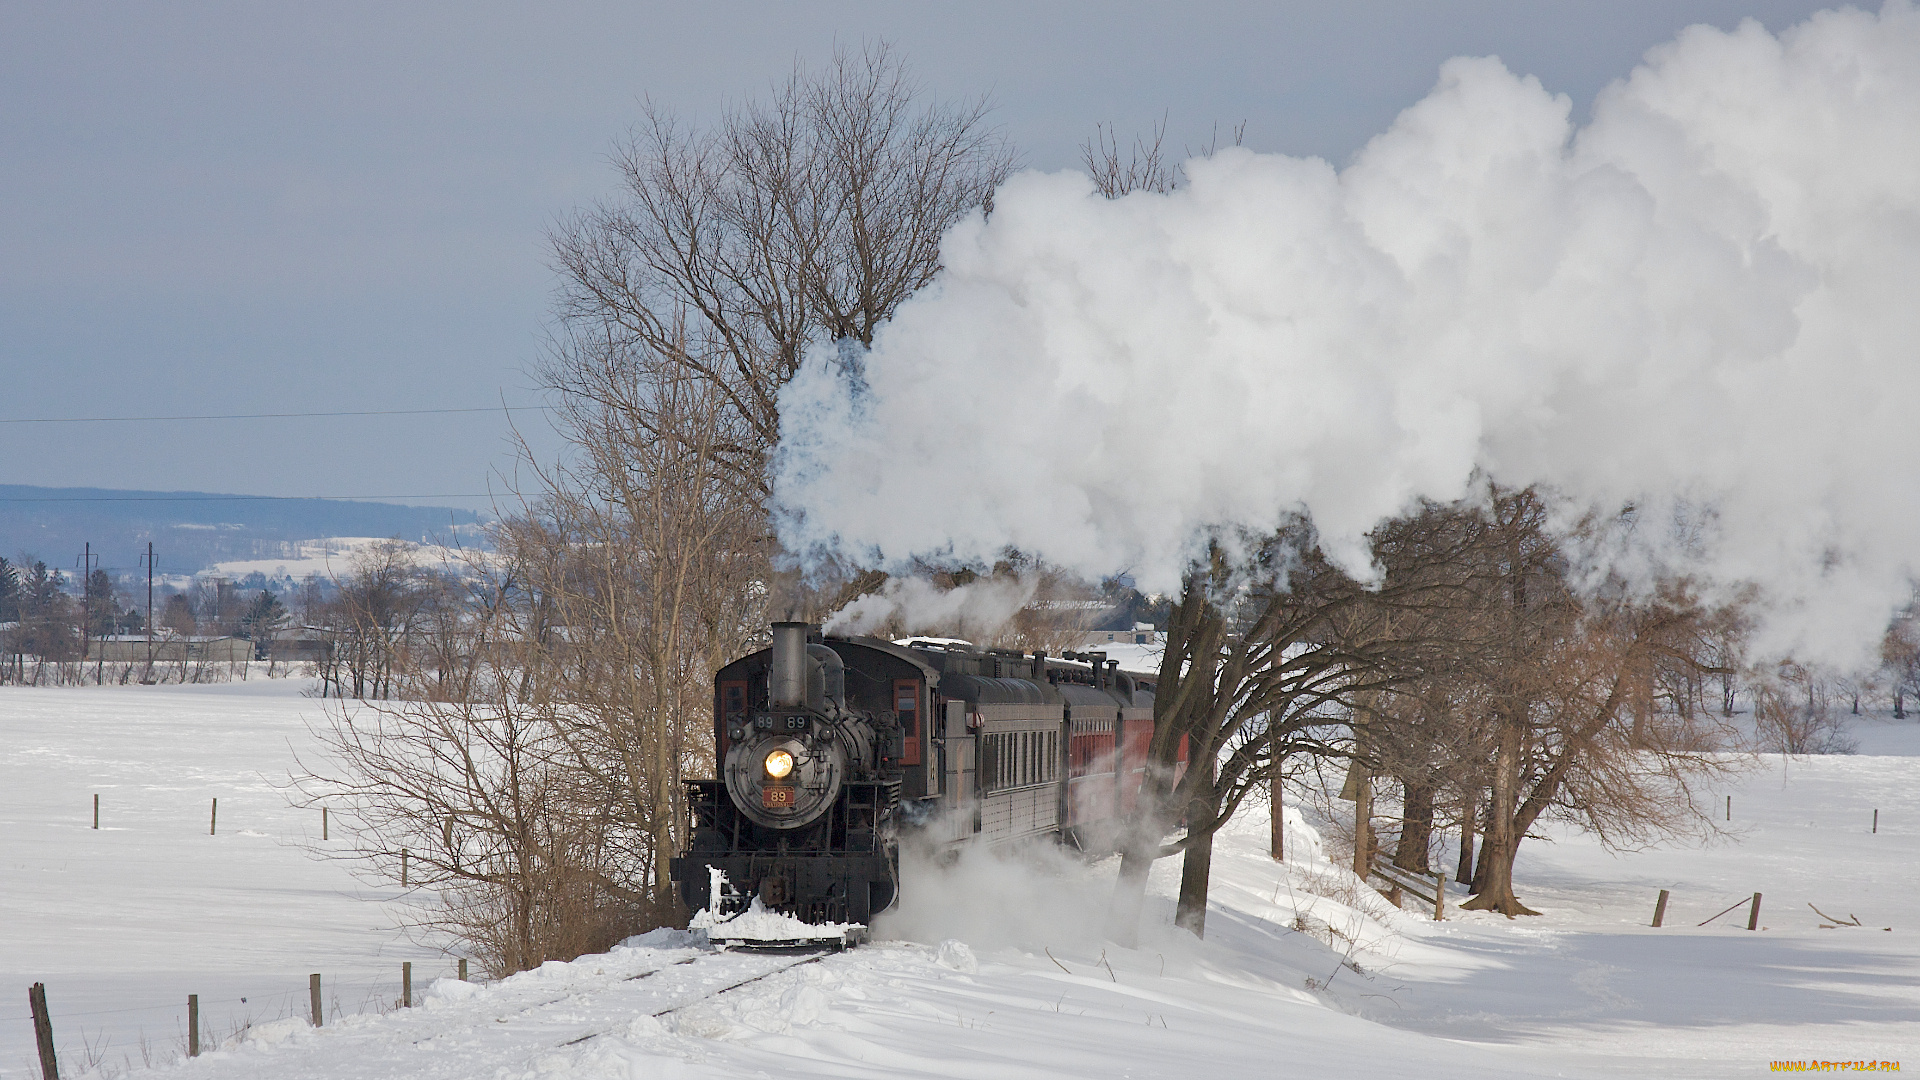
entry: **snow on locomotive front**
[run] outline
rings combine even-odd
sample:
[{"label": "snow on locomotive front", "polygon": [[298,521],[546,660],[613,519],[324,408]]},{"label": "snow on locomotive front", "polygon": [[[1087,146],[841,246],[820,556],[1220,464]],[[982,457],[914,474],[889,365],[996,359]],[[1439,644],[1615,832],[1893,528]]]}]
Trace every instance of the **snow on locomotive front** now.
[{"label": "snow on locomotive front", "polygon": [[[716,740],[720,778],[688,784],[693,827],[686,854],[672,861],[671,872],[687,908],[725,917],[746,909],[756,897],[767,910],[787,913],[809,923],[865,923],[892,904],[897,893],[898,861],[890,817],[899,799],[900,714],[891,687],[876,692],[874,665],[857,657],[850,694],[848,665],[839,651],[811,637],[806,623],[775,623],[771,647],[731,663],[716,675]],[[843,652],[859,646],[835,641]]]}]

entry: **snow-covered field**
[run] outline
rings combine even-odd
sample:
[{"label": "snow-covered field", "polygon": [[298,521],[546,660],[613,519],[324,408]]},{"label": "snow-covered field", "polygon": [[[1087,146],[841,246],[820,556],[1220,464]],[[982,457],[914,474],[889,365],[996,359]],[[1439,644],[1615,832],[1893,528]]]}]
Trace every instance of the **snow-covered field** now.
[{"label": "snow-covered field", "polygon": [[[222,561],[209,566],[200,574],[238,579],[257,572],[274,581],[289,579],[296,582],[310,575],[331,578],[348,575],[356,555],[387,540],[379,537],[326,537],[286,543],[284,556]],[[419,542],[403,541],[418,564],[431,567],[463,567],[486,561],[487,553],[479,548],[455,548],[432,542],[424,536]]]},{"label": "snow-covered field", "polygon": [[[1296,818],[1286,867],[1264,857],[1265,822],[1257,810],[1221,842],[1205,943],[1169,927],[1176,865],[1162,866],[1141,947],[1119,949],[1097,933],[1111,866],[981,856],[909,879],[903,909],[875,929],[887,941],[842,955],[805,957],[713,953],[694,935],[663,930],[612,952],[478,986],[447,981],[452,959],[399,933],[393,895],[356,882],[344,864],[317,857],[318,814],[289,808],[278,789],[320,706],[285,680],[213,687],[0,690],[0,988],[0,1078],[36,1076],[25,989],[46,982],[65,1076],[83,1075],[89,1057],[117,1072],[145,1061],[180,1077],[799,1077],[1752,1076],[1776,1060],[1920,1061],[1920,721],[1865,718],[1855,726],[1860,756],[1765,760],[1734,787],[1729,839],[1711,846],[1610,855],[1577,834],[1527,844],[1518,873],[1523,898],[1545,915],[1516,921],[1452,912],[1446,923],[1391,911],[1318,856],[1315,830]],[[186,994],[199,993],[208,1027],[221,1038],[249,1019],[248,1033],[191,1063],[181,1062]],[[304,1023],[308,972],[321,972],[338,1011],[320,1032]],[[1755,891],[1764,893],[1760,932],[1746,932],[1744,907],[1701,929],[1694,924]],[[393,1012],[401,961],[412,960],[421,1008]],[[1673,893],[1664,929],[1647,926],[1659,888]],[[1807,904],[1866,925],[1825,930]],[[219,835],[207,836],[209,801],[219,797]],[[90,829],[92,793],[102,794],[101,831]]]},{"label": "snow-covered field", "polygon": [[[410,960],[422,979],[445,973],[447,956],[412,944],[396,930],[388,892],[361,886],[342,863],[320,859],[320,814],[291,808],[282,792],[294,748],[310,742],[303,716],[319,717],[321,702],[300,696],[306,681],[256,680],[218,685],[55,689],[8,687],[0,692],[0,1077],[37,1076],[25,990],[45,981],[66,1077],[91,1055],[117,1067],[143,1062],[142,1039],[156,1062],[184,1046],[186,996],[199,995],[204,1027],[221,1036],[248,1020],[274,1019],[306,1008],[308,974],[322,972],[326,997],[345,1013],[397,996],[400,964]],[[217,833],[209,836],[211,800],[219,799]],[[100,795],[100,829],[91,829],[93,795]]]}]

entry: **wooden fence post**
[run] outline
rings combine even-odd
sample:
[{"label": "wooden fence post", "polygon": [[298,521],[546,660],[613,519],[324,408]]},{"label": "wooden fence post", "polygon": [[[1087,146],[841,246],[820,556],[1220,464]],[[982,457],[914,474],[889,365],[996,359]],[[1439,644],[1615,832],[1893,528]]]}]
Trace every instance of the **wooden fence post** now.
[{"label": "wooden fence post", "polygon": [[1435,921],[1443,921],[1445,900],[1446,884],[1444,871],[1435,871],[1435,900],[1434,917]]},{"label": "wooden fence post", "polygon": [[328,808],[322,806],[323,841],[329,840],[329,829]]},{"label": "wooden fence post", "polygon": [[1731,797],[1729,794],[1726,798],[1726,820],[1730,822],[1731,818]]},{"label": "wooden fence post", "polygon": [[96,792],[93,796],[93,820],[92,827],[95,831],[99,829],[100,811],[100,797]]},{"label": "wooden fence post", "polygon": [[49,1013],[43,983],[35,983],[29,989],[30,1008],[34,1024],[36,1044],[40,1061],[43,1080],[58,1080],[58,1069]]},{"label": "wooden fence post", "polygon": [[412,1008],[412,989],[411,962],[402,962],[402,1007]]},{"label": "wooden fence post", "polygon": [[1651,926],[1657,928],[1662,926],[1669,897],[1669,890],[1660,889]]},{"label": "wooden fence post", "polygon": [[1758,929],[1758,921],[1761,904],[1762,894],[1757,891],[1752,897],[1748,930],[1752,931]]},{"label": "wooden fence post", "polygon": [[401,865],[401,884],[403,888],[408,886],[409,866],[409,854],[408,849],[403,848],[401,854],[400,867]]},{"label": "wooden fence post", "polygon": [[458,959],[458,977],[460,981],[465,982],[468,978],[468,960],[463,957]]},{"label": "wooden fence post", "polygon": [[217,797],[212,799],[210,815],[210,824],[209,835],[216,835],[217,831]]},{"label": "wooden fence post", "polygon": [[197,994],[189,994],[188,999],[188,1057],[199,1057],[200,1049],[199,1007]]},{"label": "wooden fence post", "polygon": [[1873,834],[1877,834],[1878,814],[1877,807],[1873,812],[1873,823],[1872,830]]},{"label": "wooden fence post", "polygon": [[311,1019],[312,1025],[316,1027],[323,1027],[324,1019],[322,1000],[322,978],[320,973],[312,973],[310,977],[310,997]]}]

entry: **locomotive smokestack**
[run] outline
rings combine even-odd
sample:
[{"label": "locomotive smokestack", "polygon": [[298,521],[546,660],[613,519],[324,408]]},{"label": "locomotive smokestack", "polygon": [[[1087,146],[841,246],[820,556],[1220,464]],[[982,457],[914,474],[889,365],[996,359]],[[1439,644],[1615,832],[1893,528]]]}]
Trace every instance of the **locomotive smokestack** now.
[{"label": "locomotive smokestack", "polygon": [[812,625],[804,622],[773,622],[772,662],[769,674],[769,700],[774,709],[797,709],[806,707],[808,697],[807,660],[807,638]]}]

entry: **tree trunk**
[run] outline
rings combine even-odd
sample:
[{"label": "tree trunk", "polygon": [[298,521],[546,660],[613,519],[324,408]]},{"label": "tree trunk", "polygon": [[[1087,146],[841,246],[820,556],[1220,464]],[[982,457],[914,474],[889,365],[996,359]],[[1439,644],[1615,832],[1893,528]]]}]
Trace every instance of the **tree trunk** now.
[{"label": "tree trunk", "polygon": [[[1159,857],[1161,844],[1173,824],[1167,808],[1186,793],[1171,790],[1172,765],[1150,758],[1135,803],[1135,810],[1123,828],[1121,839],[1122,859],[1109,912],[1108,936],[1119,945],[1131,948],[1137,943],[1139,919],[1144,906],[1144,892],[1153,862]],[[1124,758],[1116,754],[1116,784]]]},{"label": "tree trunk", "polygon": [[1489,837],[1481,855],[1481,870],[1486,879],[1475,897],[1460,906],[1464,909],[1497,911],[1511,918],[1517,915],[1539,915],[1520,903],[1513,891],[1512,874],[1517,848],[1514,838],[1503,830],[1496,830],[1495,834]]},{"label": "tree trunk", "polygon": [[1181,883],[1175,918],[1175,925],[1192,933],[1196,938],[1204,938],[1213,839],[1214,813],[1211,807],[1199,807],[1197,800],[1189,815],[1189,831],[1201,833],[1184,850]]},{"label": "tree trunk", "polygon": [[1636,679],[1631,698],[1632,719],[1629,740],[1630,747],[1637,750],[1646,749],[1648,745],[1647,731],[1652,709],[1651,692],[1644,682]]},{"label": "tree trunk", "polygon": [[1284,861],[1285,857],[1284,841],[1285,837],[1284,816],[1281,781],[1277,775],[1271,782],[1270,837],[1270,857],[1276,861]]},{"label": "tree trunk", "polygon": [[1457,884],[1470,885],[1474,878],[1474,861],[1476,826],[1478,811],[1478,791],[1468,795],[1462,817],[1459,853],[1455,876]]},{"label": "tree trunk", "polygon": [[1462,905],[1462,909],[1497,911],[1508,916],[1539,914],[1523,906],[1513,892],[1512,871],[1518,843],[1515,814],[1518,807],[1518,777],[1522,732],[1521,724],[1508,716],[1500,717],[1500,729],[1491,789],[1489,821],[1473,888],[1475,897]]},{"label": "tree trunk", "polygon": [[1402,780],[1403,793],[1402,824],[1393,864],[1400,868],[1424,874],[1429,872],[1429,849],[1434,817],[1434,791],[1431,786],[1413,784]]},{"label": "tree trunk", "polygon": [[1277,861],[1284,861],[1283,776],[1278,744],[1279,740],[1277,725],[1270,720],[1270,738],[1274,745],[1270,749],[1272,764],[1270,782],[1270,857]]},{"label": "tree trunk", "polygon": [[1355,791],[1355,829],[1353,859],[1352,865],[1354,873],[1364,882],[1368,878],[1373,845],[1371,824],[1372,806],[1371,774],[1363,767],[1357,767]]},{"label": "tree trunk", "polygon": [[1119,945],[1130,948],[1137,944],[1139,919],[1144,905],[1144,893],[1149,872],[1154,860],[1156,843],[1144,852],[1137,843],[1129,843],[1123,851],[1109,912],[1108,936]]}]

